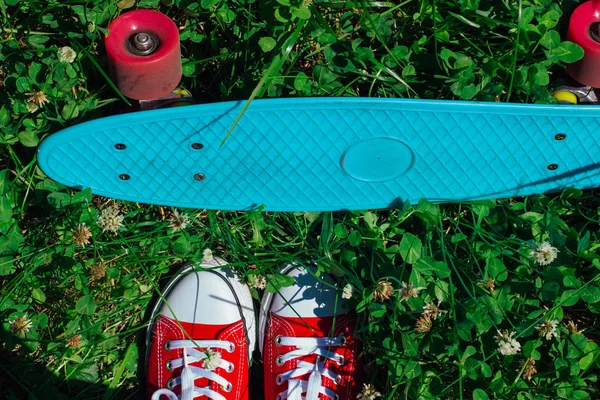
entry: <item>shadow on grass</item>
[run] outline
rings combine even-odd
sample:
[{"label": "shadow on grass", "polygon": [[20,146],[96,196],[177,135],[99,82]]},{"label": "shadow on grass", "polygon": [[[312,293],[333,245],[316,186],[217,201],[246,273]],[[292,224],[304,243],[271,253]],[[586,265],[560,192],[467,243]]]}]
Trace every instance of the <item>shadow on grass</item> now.
[{"label": "shadow on grass", "polygon": [[[119,374],[118,369],[122,369],[117,387],[110,387],[112,381],[100,382],[101,378],[107,379],[106,374],[99,373],[98,366],[103,363],[103,359],[85,360],[86,347],[81,347],[77,352],[66,354],[59,359],[47,360],[49,365],[42,364],[37,359],[40,349],[40,343],[33,338],[24,339],[15,335],[7,328],[7,324],[0,324],[0,400],[66,400],[83,399],[87,400],[134,399],[145,399],[145,385],[146,329],[142,329],[135,334],[135,340],[129,344],[125,353],[128,354],[132,349],[132,357],[124,357],[129,360],[112,360],[110,379]],[[263,400],[263,367],[259,352],[255,350],[250,370],[250,400]],[[145,321],[148,321],[152,308],[148,306]],[[56,341],[45,345],[51,346]]]},{"label": "shadow on grass", "polygon": [[0,358],[2,362],[0,377],[0,399],[12,400],[37,399],[43,400],[100,399],[133,399],[142,398],[140,390],[127,390],[123,388],[111,389],[104,385],[79,379],[69,379],[62,375],[58,375],[52,371],[37,363],[29,356],[24,356],[19,352],[0,349]]},{"label": "shadow on grass", "polygon": [[[36,356],[40,350],[40,343],[34,340],[24,339],[15,335],[6,329],[6,325],[0,325],[0,400],[71,400],[76,399],[97,400],[120,399],[142,399],[144,394],[143,387],[143,381],[135,374],[131,374],[120,382],[118,387],[110,388],[109,383],[105,384],[99,382],[98,366],[102,360],[84,360],[86,348],[81,348],[82,352],[73,353],[66,357],[47,361],[50,365],[45,365],[39,362]],[[114,365],[120,365],[118,360]]]}]

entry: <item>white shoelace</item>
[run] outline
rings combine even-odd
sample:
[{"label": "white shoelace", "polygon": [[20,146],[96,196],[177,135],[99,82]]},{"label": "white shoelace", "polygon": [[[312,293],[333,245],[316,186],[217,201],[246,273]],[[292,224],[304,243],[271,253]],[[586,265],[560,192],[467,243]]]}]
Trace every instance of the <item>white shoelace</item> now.
[{"label": "white shoelace", "polygon": [[[217,383],[228,392],[232,390],[232,384],[223,377],[210,370],[190,365],[190,364],[199,362],[207,358],[207,353],[198,350],[198,348],[211,349],[223,349],[230,353],[235,350],[235,345],[229,341],[209,340],[172,340],[166,343],[169,350],[178,349],[183,349],[183,357],[167,361],[168,369],[174,369],[183,367],[180,376],[169,380],[166,388],[156,390],[152,395],[151,400],[159,400],[163,394],[167,396],[168,400],[192,400],[201,396],[205,396],[214,400],[225,400],[225,397],[207,387],[198,387],[193,384],[197,378],[204,378]],[[225,370],[228,372],[233,372],[234,367],[233,363],[221,359],[217,367]],[[181,384],[181,394],[179,397],[171,390]]]},{"label": "white shoelace", "polygon": [[[326,337],[322,338],[302,337],[291,337],[277,336],[276,343],[280,346],[294,346],[296,349],[284,354],[279,355],[276,359],[276,363],[280,366],[293,359],[310,355],[317,355],[316,360],[314,364],[304,361],[299,361],[296,368],[285,372],[277,376],[277,384],[280,385],[288,381],[288,390],[278,394],[277,400],[317,400],[320,393],[332,399],[338,399],[337,394],[332,390],[322,386],[322,376],[326,377],[332,380],[337,386],[341,381],[341,376],[328,369],[324,369],[324,362],[318,361],[322,358],[331,360],[342,366],[345,362],[344,357],[327,348],[335,346],[344,346],[346,341],[344,337]],[[308,380],[294,379],[310,373]],[[300,396],[306,391],[306,397]]]}]

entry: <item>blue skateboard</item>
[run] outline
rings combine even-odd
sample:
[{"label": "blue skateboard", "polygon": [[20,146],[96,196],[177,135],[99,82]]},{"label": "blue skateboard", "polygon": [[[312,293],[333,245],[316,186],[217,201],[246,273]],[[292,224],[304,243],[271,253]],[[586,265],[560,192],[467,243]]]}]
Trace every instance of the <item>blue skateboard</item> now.
[{"label": "blue skateboard", "polygon": [[557,191],[567,187],[586,189],[600,185],[600,108],[570,105],[537,105],[392,99],[348,98],[301,98],[253,101],[228,139],[222,142],[245,102],[230,102],[162,109],[108,117],[71,127],[50,136],[40,146],[38,158],[42,170],[52,179],[78,189],[89,188],[96,194],[123,200],[171,206],[227,210],[246,210],[262,207],[266,211],[327,211],[386,208],[423,199],[435,202],[450,202],[518,196]]}]

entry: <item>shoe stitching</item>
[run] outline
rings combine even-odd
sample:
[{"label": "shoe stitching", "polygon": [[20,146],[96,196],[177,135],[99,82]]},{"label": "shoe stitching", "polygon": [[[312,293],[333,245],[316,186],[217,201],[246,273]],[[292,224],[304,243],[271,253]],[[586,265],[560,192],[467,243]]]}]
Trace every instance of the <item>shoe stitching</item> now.
[{"label": "shoe stitching", "polygon": [[[352,337],[348,341],[348,348],[347,353],[350,353],[352,356],[350,365],[347,366],[346,376],[353,374],[355,369],[355,359],[354,354],[358,351],[357,344],[356,340]],[[336,335],[342,334],[348,328],[350,328],[352,321],[353,323],[354,315],[349,313],[344,315],[339,318],[339,324],[336,324]],[[345,399],[350,398],[352,380],[348,379],[345,384]],[[349,348],[352,347],[352,350]]]},{"label": "shoe stitching", "polygon": [[269,329],[267,335],[267,341],[268,339],[267,348],[268,351],[267,356],[269,372],[269,380],[271,383],[270,396],[273,397],[275,389],[272,384],[274,370],[273,372],[274,356],[273,349],[274,331],[281,329],[288,336],[293,336],[293,330],[286,321],[276,315],[269,318]]},{"label": "shoe stitching", "polygon": [[[175,324],[175,327],[172,326],[173,322],[169,319],[165,317],[161,318],[157,327],[159,338],[157,345],[163,347],[163,349],[157,349],[158,357],[158,370],[159,386],[163,387],[163,357],[164,345],[161,346],[160,343],[163,343],[163,339],[169,334],[167,333],[173,333],[177,338],[177,329],[181,334],[181,330],[178,325]],[[166,331],[163,333],[163,329]],[[168,330],[170,332],[165,332]]]},{"label": "shoe stitching", "polygon": [[[344,331],[349,327],[348,322],[350,321],[349,314],[347,314],[340,317],[339,323],[336,328],[336,334],[339,335],[346,332]],[[345,381],[345,394],[344,398],[348,399],[350,395],[350,380]],[[352,366],[348,366],[345,375],[347,376],[352,374],[353,370]],[[346,353],[354,354],[350,351],[347,351]],[[347,344],[354,344],[352,342]],[[351,361],[354,361],[353,357]],[[349,350],[349,345],[347,349]]]},{"label": "shoe stitching", "polygon": [[[228,328],[227,332],[220,336],[224,340],[230,337],[236,338],[236,333],[245,330],[243,323],[238,323],[236,327],[232,329]],[[236,399],[240,398],[241,394],[242,379],[242,375],[240,372],[238,366],[237,381],[235,395]],[[247,356],[244,351],[239,351],[238,365],[240,365]],[[235,343],[239,346],[244,345],[243,341],[238,341]],[[239,333],[237,337],[239,340]],[[243,333],[245,337],[245,332],[243,332]]]},{"label": "shoe stitching", "polygon": [[155,333],[158,340],[154,342],[154,346],[159,347],[155,350],[157,351],[158,364],[159,365],[155,367],[158,369],[158,379],[157,386],[162,387],[163,374],[162,373],[162,349],[160,349],[161,344],[163,341],[164,335],[166,335],[166,331],[163,335],[163,330],[164,330],[163,326],[162,319],[157,323]]}]

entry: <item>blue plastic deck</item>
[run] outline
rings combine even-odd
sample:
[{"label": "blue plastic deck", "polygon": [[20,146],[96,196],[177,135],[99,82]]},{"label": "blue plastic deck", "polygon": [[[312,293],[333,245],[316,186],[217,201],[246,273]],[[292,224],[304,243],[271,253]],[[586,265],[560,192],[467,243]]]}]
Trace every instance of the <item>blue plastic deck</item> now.
[{"label": "blue plastic deck", "polygon": [[[557,191],[570,186],[582,189],[600,186],[600,108],[592,106],[544,105],[363,98],[297,98],[253,101],[227,141],[220,145],[245,102],[228,102],[146,111],[109,117],[80,124],[53,134],[41,144],[38,155],[40,167],[53,180],[78,189],[90,188],[94,194],[130,201],[180,207],[228,210],[247,210],[262,206],[267,211],[324,211],[386,208],[423,199],[435,202],[450,202],[519,196]],[[118,150],[115,144],[124,144],[126,149]],[[566,135],[563,140],[557,140],[558,133]],[[194,142],[203,145],[200,149],[193,148]],[[558,168],[548,169],[554,163]]]}]

